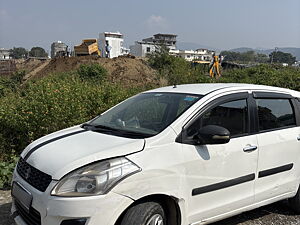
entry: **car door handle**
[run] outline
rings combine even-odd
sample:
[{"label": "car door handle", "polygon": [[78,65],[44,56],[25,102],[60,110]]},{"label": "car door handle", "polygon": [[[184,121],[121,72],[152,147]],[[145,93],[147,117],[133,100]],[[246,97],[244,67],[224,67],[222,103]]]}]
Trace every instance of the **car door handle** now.
[{"label": "car door handle", "polygon": [[245,152],[251,152],[257,149],[257,146],[252,146],[250,145],[243,148],[244,153]]}]

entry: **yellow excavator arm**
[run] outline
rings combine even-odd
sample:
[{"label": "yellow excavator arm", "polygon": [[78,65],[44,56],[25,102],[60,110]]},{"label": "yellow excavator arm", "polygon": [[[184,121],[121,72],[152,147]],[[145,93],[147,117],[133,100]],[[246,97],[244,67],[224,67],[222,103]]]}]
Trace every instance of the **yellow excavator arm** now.
[{"label": "yellow excavator arm", "polygon": [[212,62],[210,66],[209,71],[210,77],[215,78],[219,78],[221,76],[220,69],[219,56],[214,55],[213,58]]}]

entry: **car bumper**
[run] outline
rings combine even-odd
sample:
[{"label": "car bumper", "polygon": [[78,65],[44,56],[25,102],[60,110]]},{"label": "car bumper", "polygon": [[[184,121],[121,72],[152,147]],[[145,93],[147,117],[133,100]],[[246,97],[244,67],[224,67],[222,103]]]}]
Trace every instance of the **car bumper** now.
[{"label": "car bumper", "polygon": [[[15,172],[14,174],[13,181],[22,185],[32,196],[31,210],[28,212],[20,207],[19,201],[13,198],[12,213],[15,217],[15,221],[17,225],[32,225],[25,222],[31,220],[29,219],[37,220],[37,217],[40,217],[40,225],[61,225],[63,221],[73,219],[86,219],[85,225],[97,225],[101,224],[110,225],[114,225],[117,220],[122,213],[129,205],[133,203],[133,200],[129,198],[110,191],[108,194],[104,195],[85,197],[60,197],[52,196],[49,194],[58,181],[54,181],[53,180],[45,192],[41,192],[34,188],[26,182]],[[23,218],[29,216],[29,218]]]}]

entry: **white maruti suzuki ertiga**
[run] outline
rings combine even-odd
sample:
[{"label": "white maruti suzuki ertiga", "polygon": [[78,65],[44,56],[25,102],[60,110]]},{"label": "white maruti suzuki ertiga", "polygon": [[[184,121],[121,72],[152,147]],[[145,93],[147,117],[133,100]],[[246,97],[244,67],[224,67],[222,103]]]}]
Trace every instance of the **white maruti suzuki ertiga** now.
[{"label": "white maruti suzuki ertiga", "polygon": [[289,199],[290,205],[296,212],[300,213],[300,92],[279,88],[246,84],[191,84],[166,87],[148,91],[132,97],[117,105],[89,122],[53,133],[37,140],[29,145],[23,152],[14,172],[12,193],[13,199],[12,214],[17,225],[187,225],[206,224],[283,199]]}]

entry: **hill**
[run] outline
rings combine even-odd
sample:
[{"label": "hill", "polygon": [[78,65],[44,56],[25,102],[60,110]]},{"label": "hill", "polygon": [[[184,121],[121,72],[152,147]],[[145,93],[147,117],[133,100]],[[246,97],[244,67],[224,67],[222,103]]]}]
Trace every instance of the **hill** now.
[{"label": "hill", "polygon": [[52,73],[67,72],[75,70],[82,64],[89,64],[96,63],[102,65],[108,72],[108,79],[112,82],[121,82],[122,84],[127,86],[136,85],[143,83],[158,84],[157,77],[154,70],[149,67],[143,59],[132,58],[126,57],[120,57],[112,59],[95,57],[93,56],[85,56],[81,57],[68,57],[56,58],[42,62],[36,62],[36,60],[29,60],[23,62],[19,62],[17,66],[18,70],[26,70],[25,80],[43,77],[48,75]]}]

